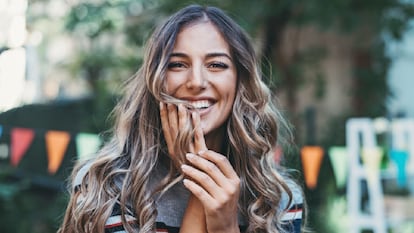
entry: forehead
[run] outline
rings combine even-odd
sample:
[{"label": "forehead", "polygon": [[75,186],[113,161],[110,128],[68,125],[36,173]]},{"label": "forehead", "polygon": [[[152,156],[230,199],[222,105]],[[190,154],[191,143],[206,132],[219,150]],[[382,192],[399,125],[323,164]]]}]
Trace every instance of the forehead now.
[{"label": "forehead", "polygon": [[209,50],[216,50],[225,51],[229,53],[230,49],[228,43],[219,30],[214,24],[209,21],[200,21],[198,22],[192,23],[183,27],[179,32],[174,46],[174,50],[186,50],[190,51]]}]

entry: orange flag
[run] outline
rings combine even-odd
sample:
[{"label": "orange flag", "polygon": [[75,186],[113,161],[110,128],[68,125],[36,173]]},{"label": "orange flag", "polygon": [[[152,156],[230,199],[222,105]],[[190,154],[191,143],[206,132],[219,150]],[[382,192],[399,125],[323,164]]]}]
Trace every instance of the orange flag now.
[{"label": "orange flag", "polygon": [[318,146],[306,146],[301,149],[301,155],[304,174],[306,184],[308,188],[314,189],[316,186],[320,168],[324,152],[323,148]]},{"label": "orange flag", "polygon": [[33,140],[34,136],[34,132],[32,129],[20,128],[15,128],[11,130],[11,164],[16,167],[19,163],[23,157]]},{"label": "orange flag", "polygon": [[59,168],[63,159],[68,145],[70,140],[70,135],[68,132],[60,131],[48,131],[45,135],[46,144],[47,148],[48,164],[48,170],[50,174],[54,174]]}]

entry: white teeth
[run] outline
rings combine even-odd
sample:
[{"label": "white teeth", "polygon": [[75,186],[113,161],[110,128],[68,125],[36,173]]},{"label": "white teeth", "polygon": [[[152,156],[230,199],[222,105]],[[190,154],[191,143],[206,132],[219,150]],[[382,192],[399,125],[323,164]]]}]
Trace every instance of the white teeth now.
[{"label": "white teeth", "polygon": [[199,109],[203,108],[207,108],[211,106],[211,102],[207,100],[202,100],[198,101],[191,101],[190,103],[194,108]]}]

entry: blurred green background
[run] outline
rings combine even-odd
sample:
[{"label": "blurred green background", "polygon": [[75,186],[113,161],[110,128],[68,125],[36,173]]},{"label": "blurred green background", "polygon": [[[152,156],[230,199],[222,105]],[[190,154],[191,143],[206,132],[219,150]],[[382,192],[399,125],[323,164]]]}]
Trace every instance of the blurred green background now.
[{"label": "blurred green background", "polygon": [[[77,156],[75,140],[70,141],[61,166],[55,174],[48,174],[45,141],[42,135],[48,130],[68,131],[73,138],[80,132],[99,134],[105,139],[105,132],[112,125],[108,115],[119,97],[121,84],[137,70],[141,62],[143,45],[156,24],[173,12],[190,3],[195,3],[219,6],[231,15],[251,35],[260,58],[266,81],[277,97],[283,111],[294,126],[297,147],[285,152],[283,164],[299,171],[296,178],[303,182],[302,167],[298,149],[306,145],[318,145],[324,148],[345,145],[345,121],[351,117],[389,117],[404,113],[389,107],[388,102],[399,93],[392,92],[389,73],[396,53],[390,53],[386,43],[399,43],[410,28],[414,12],[412,1],[382,0],[265,0],[261,1],[239,0],[202,1],[86,0],[0,0],[0,49],[4,64],[18,64],[5,59],[7,52],[23,49],[26,55],[20,61],[24,61],[24,75],[20,86],[13,86],[16,81],[6,65],[0,66],[0,123],[2,130],[0,145],[8,145],[11,139],[10,130],[16,126],[35,129],[35,139],[16,168],[9,164],[10,148],[0,158],[0,231],[4,233],[14,232],[19,233],[27,232],[40,233],[55,232],[61,223],[67,200],[66,181]],[[345,189],[336,186],[331,165],[326,155],[322,162],[317,188],[305,190],[309,207],[308,220],[310,229],[318,233],[347,232]],[[396,190],[400,195],[405,195],[407,190]]]}]

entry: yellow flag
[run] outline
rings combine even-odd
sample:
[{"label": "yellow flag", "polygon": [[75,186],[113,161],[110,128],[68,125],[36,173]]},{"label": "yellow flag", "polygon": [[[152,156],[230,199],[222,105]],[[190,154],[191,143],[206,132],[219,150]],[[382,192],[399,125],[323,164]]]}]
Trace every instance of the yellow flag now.
[{"label": "yellow flag", "polygon": [[365,169],[367,173],[367,178],[368,182],[374,182],[378,180],[379,178],[379,174],[380,166],[383,154],[383,152],[382,148],[378,147],[365,147],[361,149],[361,156]]}]

